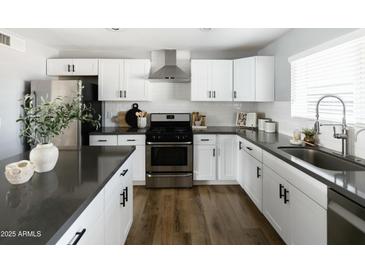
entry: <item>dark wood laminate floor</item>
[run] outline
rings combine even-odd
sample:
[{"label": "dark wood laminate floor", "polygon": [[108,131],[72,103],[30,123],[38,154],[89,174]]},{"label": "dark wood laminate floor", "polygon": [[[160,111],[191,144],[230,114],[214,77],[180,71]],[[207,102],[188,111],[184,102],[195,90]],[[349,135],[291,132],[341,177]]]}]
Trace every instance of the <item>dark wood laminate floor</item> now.
[{"label": "dark wood laminate floor", "polygon": [[281,239],[240,186],[231,185],[229,186],[195,186],[191,189],[147,189],[142,186],[134,186],[134,222],[125,244],[284,244]]}]

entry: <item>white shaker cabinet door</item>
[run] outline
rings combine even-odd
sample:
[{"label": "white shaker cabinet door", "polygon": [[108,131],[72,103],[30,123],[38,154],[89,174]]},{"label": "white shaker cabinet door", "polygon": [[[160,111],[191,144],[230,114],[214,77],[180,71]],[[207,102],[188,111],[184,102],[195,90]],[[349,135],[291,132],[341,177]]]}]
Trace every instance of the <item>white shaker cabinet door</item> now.
[{"label": "white shaker cabinet door", "polygon": [[47,59],[47,75],[52,76],[63,76],[71,75],[73,74],[72,70],[72,66],[73,60],[71,59]]},{"label": "white shaker cabinet door", "polygon": [[148,76],[150,68],[150,61],[146,59],[124,59],[124,70],[123,74],[124,74],[123,78],[124,80],[122,89],[124,98],[129,101],[149,101],[149,85]]},{"label": "white shaker cabinet door", "polygon": [[236,141],[236,135],[218,135],[217,139],[218,149],[218,180],[236,180],[236,164],[237,160]]},{"label": "white shaker cabinet door", "polygon": [[119,59],[99,59],[99,79],[98,77],[99,85],[99,89],[98,94],[99,100],[104,101],[118,101],[123,100],[122,82],[122,78],[121,71],[123,68],[123,61]]},{"label": "white shaker cabinet door", "polygon": [[73,59],[73,75],[76,76],[78,75],[83,76],[94,76],[98,75],[98,59]]},{"label": "white shaker cabinet door", "polygon": [[213,95],[211,87],[210,78],[212,65],[210,60],[192,60],[191,63],[191,101],[209,101],[213,100]]},{"label": "white shaker cabinet door", "polygon": [[291,239],[290,244],[327,244],[327,214],[325,209],[320,206],[315,202],[303,193],[294,187],[291,187],[289,195],[290,203],[290,223]]},{"label": "white shaker cabinet door", "polygon": [[290,212],[289,203],[285,203],[282,195],[285,189],[289,190],[289,184],[282,178],[270,169],[269,167],[263,166],[264,171],[263,174],[263,213],[264,215],[284,241],[284,242],[289,243],[290,239],[290,226],[288,217]]},{"label": "white shaker cabinet door", "polygon": [[232,86],[233,74],[232,76],[233,70],[233,60],[213,60],[212,63],[211,84],[211,88],[213,92],[213,97],[215,101],[232,101],[232,94],[233,90]]},{"label": "white shaker cabinet door", "polygon": [[194,180],[216,180],[216,146],[214,145],[194,145]]},{"label": "white shaker cabinet door", "polygon": [[255,77],[256,75],[255,70],[256,66],[255,57],[251,57],[247,58],[243,58],[234,60],[234,101],[255,101]]}]

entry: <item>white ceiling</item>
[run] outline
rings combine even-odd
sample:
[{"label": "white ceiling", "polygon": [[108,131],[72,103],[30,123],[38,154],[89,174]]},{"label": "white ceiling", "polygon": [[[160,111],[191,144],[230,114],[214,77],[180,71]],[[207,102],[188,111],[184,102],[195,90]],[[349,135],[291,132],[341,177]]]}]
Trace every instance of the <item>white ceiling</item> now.
[{"label": "white ceiling", "polygon": [[207,32],[198,28],[182,29],[170,29],[166,28],[156,29],[120,29],[120,31],[114,32],[109,29],[99,28],[70,28],[66,29],[58,28],[51,29],[41,28],[19,28],[10,30],[26,38],[29,38],[43,44],[62,50],[145,50],[166,49],[170,48],[175,49],[181,49],[194,51],[209,50],[247,50],[260,49],[272,41],[284,34],[289,29],[269,28],[242,29],[237,28],[233,29],[214,28]]}]

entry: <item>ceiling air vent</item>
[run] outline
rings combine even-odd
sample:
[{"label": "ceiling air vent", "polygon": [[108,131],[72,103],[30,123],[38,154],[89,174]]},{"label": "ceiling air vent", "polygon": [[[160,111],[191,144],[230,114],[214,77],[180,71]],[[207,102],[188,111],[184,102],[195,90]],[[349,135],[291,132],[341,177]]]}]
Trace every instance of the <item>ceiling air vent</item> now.
[{"label": "ceiling air vent", "polygon": [[20,38],[17,36],[9,33],[0,29],[0,46],[5,46],[10,48],[21,52],[25,52],[26,44],[25,40]]}]

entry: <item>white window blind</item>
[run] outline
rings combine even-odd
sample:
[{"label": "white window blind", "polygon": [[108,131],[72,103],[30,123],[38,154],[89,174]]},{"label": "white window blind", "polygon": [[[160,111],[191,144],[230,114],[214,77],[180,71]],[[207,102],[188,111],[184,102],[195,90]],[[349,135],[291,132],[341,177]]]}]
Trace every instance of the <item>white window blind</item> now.
[{"label": "white window blind", "polygon": [[[362,36],[304,57],[295,60],[291,62],[291,115],[294,117],[299,117],[311,119],[315,119],[315,113],[316,103],[321,96],[326,95],[334,95],[338,96],[345,102],[346,108],[347,122],[354,124],[365,124],[365,36]],[[320,105],[320,119],[333,122],[340,122],[342,117],[342,107],[339,101],[331,98],[327,98],[322,101]]]}]

